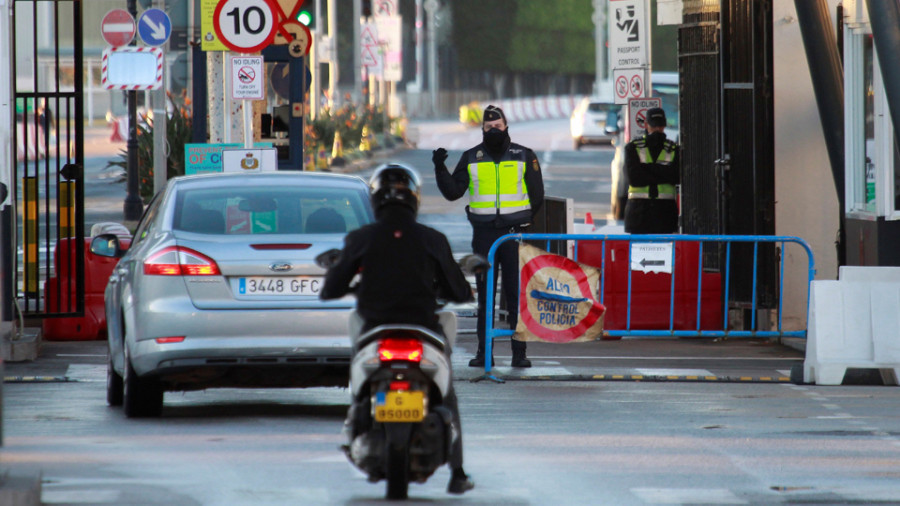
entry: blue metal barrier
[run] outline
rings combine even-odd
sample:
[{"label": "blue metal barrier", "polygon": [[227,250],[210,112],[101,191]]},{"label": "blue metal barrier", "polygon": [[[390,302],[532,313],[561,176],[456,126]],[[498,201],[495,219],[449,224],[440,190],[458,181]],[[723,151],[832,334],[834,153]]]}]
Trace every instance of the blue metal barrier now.
[{"label": "blue metal barrier", "polygon": [[[605,254],[607,241],[623,241],[629,243],[626,329],[604,331],[608,336],[681,337],[806,337],[807,330],[785,331],[782,324],[784,273],[784,243],[796,243],[805,250],[808,258],[808,275],[806,297],[807,312],[809,304],[809,284],[815,277],[814,255],[810,247],[802,238],[790,236],[764,236],[680,235],[627,235],[573,234],[509,234],[499,238],[492,246],[487,257],[491,265],[487,273],[485,367],[484,378],[501,381],[491,375],[493,339],[497,337],[512,336],[516,329],[494,329],[495,270],[494,261],[496,252],[500,245],[507,241],[546,241],[544,249],[550,251],[551,241],[574,241],[574,260],[578,261],[578,241],[602,242],[603,255],[599,291],[601,304],[603,301],[606,275]],[[674,330],[675,272],[676,250],[673,243],[671,260],[672,270],[669,297],[669,328],[656,330],[631,330],[632,277],[631,260],[631,242],[646,243],[661,243],[694,242],[699,243],[697,286],[697,328],[693,330]],[[728,330],[728,297],[731,286],[731,248],[733,243],[753,243],[752,314],[751,330]],[[723,314],[723,328],[719,330],[701,330],[701,305],[704,243],[725,243]],[[773,243],[781,245],[779,272],[778,322],[776,330],[756,330],[758,253],[760,243]],[[518,307],[508,310],[518,311]]]}]

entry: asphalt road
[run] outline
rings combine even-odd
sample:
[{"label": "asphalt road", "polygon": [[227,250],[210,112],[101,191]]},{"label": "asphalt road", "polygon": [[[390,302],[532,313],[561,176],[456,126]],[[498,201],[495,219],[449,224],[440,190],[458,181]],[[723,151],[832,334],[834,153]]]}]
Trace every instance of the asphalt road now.
[{"label": "asphalt road", "polygon": [[[508,368],[508,344],[499,343],[497,371],[507,376],[506,383],[468,381],[480,374],[465,364],[474,349],[474,335],[462,334],[454,351],[455,384],[461,400],[467,468],[478,487],[461,498],[444,494],[448,473],[442,469],[425,484],[412,485],[410,504],[636,504],[900,504],[900,418],[896,415],[900,389],[878,386],[823,387],[767,381],[632,380],[557,381]],[[337,448],[348,395],[345,389],[273,390],[220,390],[167,394],[160,419],[132,420],[105,404],[105,346],[102,341],[47,343],[36,362],[7,364],[5,386],[3,466],[17,470],[43,473],[43,504],[165,504],[169,505],[318,504],[383,504],[383,484],[370,484],[348,464]],[[757,374],[798,361],[796,351],[767,342],[622,341],[579,347],[530,346],[536,368],[608,374],[626,364],[647,374],[655,369],[683,375],[687,370],[742,364],[734,369]],[[680,346],[685,348],[671,357],[660,357]]]},{"label": "asphalt road", "polygon": [[[790,370],[804,358],[798,344],[746,339],[628,339],[569,345],[529,344],[532,369],[510,369],[508,342],[497,342],[495,375],[505,383],[482,379],[485,371],[466,367],[476,347],[473,318],[463,318],[453,360],[465,436],[466,465],[478,488],[459,498],[444,494],[448,473],[444,469],[425,484],[411,486],[411,504],[900,504],[900,389],[878,386],[824,387],[789,383]],[[165,504],[169,505],[342,504],[383,503],[383,484],[370,484],[348,464],[337,448],[349,394],[343,389],[275,390],[220,390],[167,394],[161,419],[131,420],[105,403],[105,342],[45,342],[37,361],[5,364],[3,445],[0,460],[5,469],[43,473],[43,504]],[[573,152],[563,121],[511,125],[513,139],[537,150],[549,194],[574,199],[576,221],[590,211],[596,220],[609,212],[609,164],[613,149],[602,147]],[[421,218],[447,234],[457,255],[468,251],[471,233],[462,210],[464,202],[447,203],[436,191],[431,172],[431,149],[442,145],[451,151],[450,163],[477,140],[479,132],[448,121],[417,125],[418,149],[394,152],[390,157],[417,166],[426,179]],[[104,166],[119,146],[105,143],[101,132],[86,164],[89,221],[120,221],[125,184]]]}]

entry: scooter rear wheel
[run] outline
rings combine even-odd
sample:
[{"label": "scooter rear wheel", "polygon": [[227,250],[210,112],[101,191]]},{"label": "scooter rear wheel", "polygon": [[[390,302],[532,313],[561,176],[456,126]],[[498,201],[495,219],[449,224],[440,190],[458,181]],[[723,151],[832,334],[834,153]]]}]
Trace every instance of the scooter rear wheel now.
[{"label": "scooter rear wheel", "polygon": [[386,498],[392,500],[408,498],[409,470],[408,449],[407,445],[389,441],[386,445],[387,449],[386,462]]}]

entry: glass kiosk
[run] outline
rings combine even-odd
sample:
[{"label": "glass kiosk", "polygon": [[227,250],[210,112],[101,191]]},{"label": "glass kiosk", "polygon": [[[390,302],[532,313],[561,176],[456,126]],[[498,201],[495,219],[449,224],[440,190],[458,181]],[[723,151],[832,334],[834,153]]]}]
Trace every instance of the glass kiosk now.
[{"label": "glass kiosk", "polygon": [[873,40],[871,25],[866,10],[866,2],[858,1],[847,3],[843,28],[844,42],[845,136],[845,207],[846,255],[847,265],[866,265],[871,266],[900,265],[900,154],[895,138],[883,80]]},{"label": "glass kiosk", "polygon": [[[310,76],[305,57],[295,57],[290,54],[287,45],[272,45],[262,51],[266,75],[266,111],[261,116],[260,142],[270,142],[277,150],[278,170],[303,170],[303,142],[305,106],[304,98],[309,86]],[[194,118],[206,118],[208,98],[205,79],[194,79],[193,94]],[[202,76],[207,74],[206,57],[198,45],[194,47],[194,76]],[[206,143],[208,135],[206,121],[193,121],[192,143]]]}]

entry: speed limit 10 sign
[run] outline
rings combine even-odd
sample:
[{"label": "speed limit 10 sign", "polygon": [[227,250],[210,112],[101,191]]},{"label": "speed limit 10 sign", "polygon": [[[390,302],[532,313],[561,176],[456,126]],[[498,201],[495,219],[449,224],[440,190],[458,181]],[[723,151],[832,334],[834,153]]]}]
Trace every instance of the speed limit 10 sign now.
[{"label": "speed limit 10 sign", "polygon": [[213,18],[213,24],[217,36],[228,48],[236,52],[251,53],[259,51],[271,44],[275,36],[278,20],[276,15],[282,11],[275,0],[223,0],[217,4]]}]

